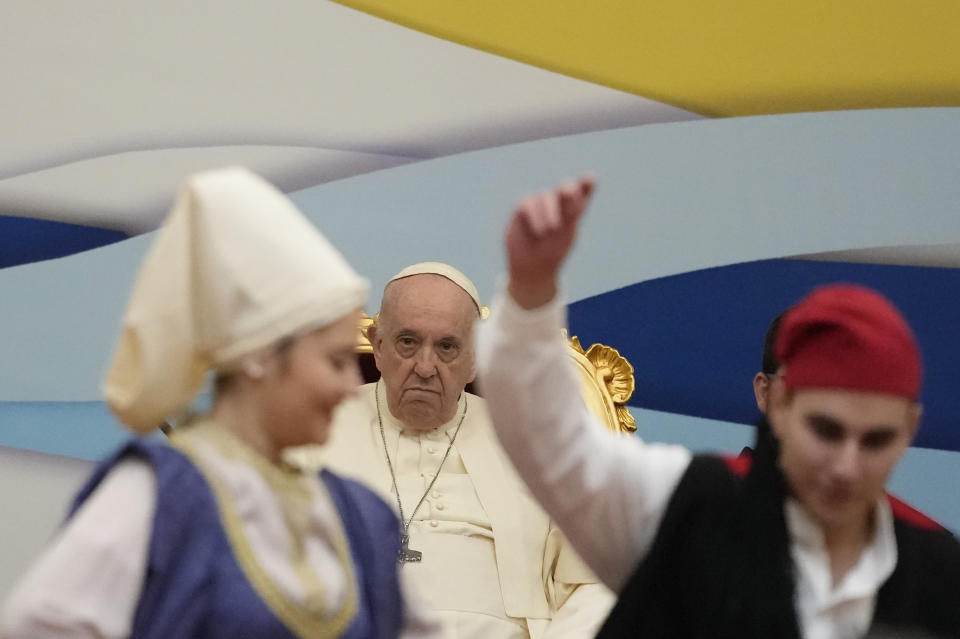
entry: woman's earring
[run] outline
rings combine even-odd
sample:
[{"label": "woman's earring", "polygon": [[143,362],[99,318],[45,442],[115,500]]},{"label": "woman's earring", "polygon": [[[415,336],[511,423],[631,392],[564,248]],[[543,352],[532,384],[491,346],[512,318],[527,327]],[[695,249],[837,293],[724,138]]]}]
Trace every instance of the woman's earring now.
[{"label": "woman's earring", "polygon": [[261,379],[264,375],[264,370],[263,365],[259,362],[251,359],[243,362],[243,369],[246,375],[253,379]]}]

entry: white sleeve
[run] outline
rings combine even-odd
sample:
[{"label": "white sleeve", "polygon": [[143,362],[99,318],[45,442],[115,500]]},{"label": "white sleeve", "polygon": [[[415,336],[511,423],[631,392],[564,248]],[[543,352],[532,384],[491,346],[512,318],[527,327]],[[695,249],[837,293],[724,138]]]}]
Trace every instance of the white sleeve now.
[{"label": "white sleeve", "polygon": [[144,459],[129,458],[117,464],[56,536],[49,547],[15,588],[5,607],[0,627],[0,635],[6,639],[56,639],[75,638],[119,639],[129,636],[147,565],[149,544],[156,505],[156,482],[152,465]]},{"label": "white sleeve", "polygon": [[596,636],[616,601],[616,598],[607,587],[598,583],[582,583],[573,587],[562,605],[555,611],[546,629],[543,639],[579,639]]},{"label": "white sleeve", "polygon": [[596,636],[616,601],[616,596],[603,583],[597,583],[597,577],[589,570],[559,529],[551,522],[544,554],[544,586],[552,613],[541,639],[580,639]]},{"label": "white sleeve", "polygon": [[692,457],[683,447],[643,443],[638,437],[621,437],[604,428],[585,405],[580,394],[579,383],[560,331],[565,322],[565,308],[557,299],[531,312],[521,308],[503,291],[494,303],[490,318],[479,324],[477,356],[480,385],[498,436],[522,478],[589,567],[614,591],[619,591],[651,544],[670,498]]},{"label": "white sleeve", "polygon": [[404,603],[403,626],[398,639],[448,639],[448,635],[439,617],[426,608],[413,581],[408,577],[402,567],[398,567],[400,587]]}]

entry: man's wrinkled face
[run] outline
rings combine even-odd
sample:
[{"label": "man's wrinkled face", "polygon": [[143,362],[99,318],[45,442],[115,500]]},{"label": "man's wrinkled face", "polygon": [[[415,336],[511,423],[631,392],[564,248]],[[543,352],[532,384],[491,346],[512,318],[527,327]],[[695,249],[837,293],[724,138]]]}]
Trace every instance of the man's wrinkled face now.
[{"label": "man's wrinkled face", "polygon": [[369,334],[377,367],[381,373],[390,412],[407,427],[419,430],[430,430],[450,421],[456,414],[460,395],[465,386],[475,378],[475,363],[473,345],[473,325],[478,316],[477,308],[468,294],[446,277],[423,273],[391,282],[385,291],[380,317],[375,329]]},{"label": "man's wrinkled face", "polygon": [[920,416],[920,406],[904,398],[885,394],[834,389],[803,389],[787,392],[781,383],[775,382],[771,387],[768,408],[771,426],[780,442],[780,464],[792,494],[826,531],[864,525],[877,500],[883,495],[888,477],[912,439]]}]

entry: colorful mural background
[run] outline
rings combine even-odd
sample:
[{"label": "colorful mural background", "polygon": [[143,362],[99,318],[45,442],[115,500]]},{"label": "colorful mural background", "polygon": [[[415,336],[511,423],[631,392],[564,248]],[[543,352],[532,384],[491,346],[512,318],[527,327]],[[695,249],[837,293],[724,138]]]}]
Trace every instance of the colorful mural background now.
[{"label": "colorful mural background", "polygon": [[708,449],[736,450],[749,441],[753,410],[749,379],[759,365],[761,336],[770,317],[818,282],[840,279],[869,282],[898,300],[917,329],[929,365],[924,429],[896,477],[895,489],[958,531],[960,508],[949,498],[960,468],[960,406],[955,394],[960,250],[960,108],[960,44],[951,36],[960,20],[960,8],[951,3],[848,3],[842,7],[744,2],[695,7],[673,3],[477,2],[390,2],[167,3],[147,10],[120,2],[8,3],[0,7],[0,70],[6,98],[0,102],[0,389],[0,500],[8,513],[0,535],[10,540],[0,558],[0,592],[49,535],[80,475],[124,436],[100,402],[99,384],[135,270],[183,175],[212,166],[244,163],[283,187],[378,287],[402,264],[429,258],[453,262],[473,276],[485,298],[493,295],[502,265],[499,233],[517,197],[584,170],[596,171],[601,186],[566,279],[572,327],[584,340],[614,344],[636,365],[638,386],[632,401],[642,436]]}]

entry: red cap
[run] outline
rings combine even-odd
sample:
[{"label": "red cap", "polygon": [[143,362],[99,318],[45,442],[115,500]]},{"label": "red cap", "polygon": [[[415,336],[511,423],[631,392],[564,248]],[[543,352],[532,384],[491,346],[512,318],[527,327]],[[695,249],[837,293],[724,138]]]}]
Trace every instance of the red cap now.
[{"label": "red cap", "polygon": [[913,334],[906,321],[892,303],[878,293],[862,286],[839,284],[818,288],[788,311],[781,324],[775,345],[776,357],[785,367],[784,381],[788,388],[837,388],[890,394],[916,400],[919,396],[922,373],[920,354]]}]

